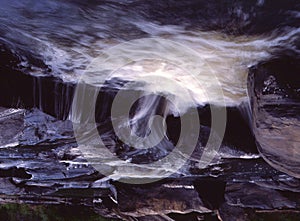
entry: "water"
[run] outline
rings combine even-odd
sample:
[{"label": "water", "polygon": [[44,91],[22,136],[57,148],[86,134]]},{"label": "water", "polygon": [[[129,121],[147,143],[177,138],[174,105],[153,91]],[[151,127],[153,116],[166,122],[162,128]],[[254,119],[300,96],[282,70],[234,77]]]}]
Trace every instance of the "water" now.
[{"label": "water", "polygon": [[[9,44],[13,51],[21,51],[23,60],[21,67],[30,67],[29,72],[34,75],[55,75],[66,81],[77,82],[93,59],[98,57],[103,50],[130,40],[148,37],[158,37],[179,43],[194,50],[199,54],[203,67],[196,79],[201,83],[211,85],[209,93],[211,102],[221,103],[218,96],[213,97],[216,80],[211,77],[213,73],[221,84],[227,105],[236,105],[245,100],[247,71],[248,67],[271,56],[279,47],[297,50],[294,43],[299,35],[299,30],[294,23],[300,17],[292,1],[283,6],[274,4],[272,12],[267,13],[267,8],[271,3],[267,1],[252,1],[248,3],[241,1],[232,6],[230,2],[224,5],[220,5],[214,2],[208,3],[202,3],[202,7],[198,6],[196,1],[188,1],[184,4],[169,1],[170,9],[164,14],[164,4],[152,1],[91,1],[84,3],[77,1],[63,1],[49,0],[44,2],[28,0],[16,1],[2,0],[0,14],[0,24],[1,41]],[[157,75],[174,79],[180,78],[178,81],[192,92],[192,97],[198,104],[208,102],[196,86],[192,84],[189,74],[176,70],[172,72],[164,69],[163,64],[153,61],[152,69]],[[146,73],[142,64],[133,64],[124,71],[116,74],[120,79],[141,81],[141,76]],[[260,33],[261,25],[255,20],[260,17],[254,13],[266,12],[268,18],[272,13],[279,16],[273,21],[279,25],[265,33]],[[150,82],[149,90],[155,92],[164,91],[168,93],[173,93],[172,88],[159,88]],[[196,17],[185,16],[193,5],[197,8]],[[248,25],[259,33],[248,35],[244,28]],[[47,71],[37,60],[42,60],[52,71]],[[287,15],[284,21],[280,20],[282,11]],[[231,23],[224,24],[230,15],[233,17]],[[218,9],[223,6],[223,11],[215,13],[214,8]],[[124,51],[124,53],[135,53],[130,51]],[[174,15],[168,15],[173,11]]]},{"label": "water", "polygon": [[[135,82],[130,89],[143,91],[157,95],[166,95],[174,98],[173,103],[163,102],[164,108],[160,111],[162,116],[183,114],[191,107],[204,105],[208,103],[224,106],[241,106],[241,110],[247,118],[249,111],[243,106],[247,101],[247,75],[249,67],[274,56],[281,50],[288,50],[298,53],[297,42],[299,38],[299,2],[286,0],[284,4],[270,1],[227,1],[223,3],[216,1],[154,1],[133,0],[121,1],[89,1],[85,2],[72,0],[59,1],[55,0],[40,1],[36,0],[2,0],[0,4],[0,42],[6,45],[21,61],[17,67],[27,74],[36,77],[33,85],[34,105],[43,111],[49,100],[47,88],[43,90],[43,76],[53,76],[60,79],[65,83],[78,83],[91,63],[95,65],[104,52],[123,43],[144,38],[151,38],[152,43],[168,56],[173,56],[180,52],[176,48],[172,50],[161,43],[161,39],[181,45],[197,54],[199,61],[192,56],[183,56],[180,64],[168,63],[163,60],[151,59],[132,62],[112,72],[94,76],[92,80],[94,84],[106,82],[106,86],[120,90],[123,84],[114,81]],[[156,113],[162,103],[154,96],[140,101],[131,117],[131,127],[135,134],[142,136],[148,133],[145,122]],[[56,113],[63,113],[72,101],[65,101],[64,97],[71,97],[72,89],[57,91],[54,107]],[[134,47],[125,47],[122,53],[128,56],[137,56]],[[140,51],[149,51],[153,45],[139,45]],[[192,75],[191,71],[200,66],[199,72]],[[186,65],[189,69],[181,69],[181,63]],[[223,93],[217,93],[221,86]],[[112,163],[122,165],[120,161]],[[119,63],[115,59],[111,63]],[[56,83],[54,87],[61,87]]]},{"label": "water", "polygon": [[[79,217],[88,214],[94,219],[93,212],[84,210],[82,214],[75,213],[77,199],[81,207],[92,206],[97,212],[106,216],[123,217],[156,214],[168,215],[188,220],[185,215],[207,201],[218,202],[214,197],[220,193],[222,205],[218,210],[220,216],[245,215],[244,207],[251,211],[267,208],[266,214],[261,213],[260,217],[267,219],[276,215],[266,215],[269,211],[281,213],[283,208],[299,209],[299,180],[281,172],[266,163],[258,151],[250,128],[252,113],[250,113],[247,92],[247,77],[249,68],[258,63],[285,53],[299,55],[299,31],[300,0],[275,1],[271,0],[187,0],[183,1],[173,0],[89,0],[85,1],[75,0],[0,0],[0,105],[13,109],[0,108],[0,145],[2,202],[58,204],[73,204],[69,209],[64,206],[52,206],[47,211],[42,207],[22,207],[8,204],[0,207],[0,214],[8,219],[58,219],[75,214]],[[227,107],[227,126],[224,138],[219,150],[207,150],[206,144],[210,134],[217,134],[211,128],[211,108],[207,104]],[[75,89],[81,86],[87,89],[81,98],[94,99],[98,102],[93,108],[88,102],[74,101],[79,108],[71,111]],[[124,113],[122,104],[112,109],[116,95],[120,91],[120,101],[127,101],[139,92],[142,96]],[[191,120],[186,128],[182,128],[178,117],[191,116],[193,107],[197,107],[201,122]],[[150,183],[162,179],[168,177],[160,183],[143,186],[127,185],[120,183]],[[214,157],[204,169],[202,157],[205,153]],[[77,123],[81,125],[82,144],[75,128]],[[192,144],[195,149],[191,156],[184,151]],[[88,72],[93,68],[105,69],[101,72]],[[177,137],[183,130],[186,136],[181,140]],[[99,116],[96,126],[89,123]],[[97,89],[89,85],[101,87],[100,97]],[[99,137],[104,144],[99,149]],[[179,58],[175,62],[167,58]],[[127,208],[135,208],[129,214]],[[179,142],[181,149],[174,148]],[[94,220],[103,220],[96,215]],[[149,56],[143,60],[143,53]],[[192,142],[197,137],[197,144]],[[195,130],[199,125],[200,131]]]}]

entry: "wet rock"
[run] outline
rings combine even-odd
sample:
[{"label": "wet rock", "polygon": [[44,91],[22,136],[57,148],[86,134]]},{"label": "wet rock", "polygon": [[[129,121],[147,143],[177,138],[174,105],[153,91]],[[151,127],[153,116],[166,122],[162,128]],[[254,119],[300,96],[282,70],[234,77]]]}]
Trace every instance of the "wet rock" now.
[{"label": "wet rock", "polygon": [[299,197],[299,193],[288,193],[284,191],[276,190],[269,188],[265,188],[253,183],[228,183],[225,192],[225,197],[226,203],[232,206],[240,207],[245,208],[251,208],[263,210],[280,209],[299,209]]},{"label": "wet rock", "polygon": [[72,129],[72,125],[70,121],[60,121],[36,109],[30,111],[1,108],[1,119],[4,123],[0,124],[1,136],[1,142],[7,142],[11,143],[11,138],[16,143],[13,145],[4,145],[0,150],[0,177],[8,180],[4,183],[10,183],[7,188],[0,189],[0,193],[14,193],[16,188],[31,194],[54,194],[61,189],[76,188],[87,188],[96,180],[102,177],[82,158],[80,158],[80,153],[76,149],[76,144]]},{"label": "wet rock", "polygon": [[177,180],[169,182],[160,182],[155,184],[139,185],[130,185],[119,183],[115,183],[117,191],[117,195],[118,207],[121,213],[130,216],[137,217],[141,217],[149,215],[159,215],[173,213],[180,213],[184,214],[192,212],[196,212],[200,214],[205,214],[213,212],[206,208],[201,200],[198,195],[198,193],[191,182]]},{"label": "wet rock", "polygon": [[257,142],[259,151],[266,161],[276,168],[293,176],[300,178],[300,135],[300,80],[299,76],[300,68],[300,60],[296,57],[282,56],[260,64],[250,70],[248,82],[248,89],[251,101],[252,114],[252,126]]},{"label": "wet rock", "polygon": [[[96,171],[83,157],[75,141],[71,122],[59,120],[36,109],[22,111],[18,118],[22,124],[16,124],[15,131],[18,139],[18,145],[11,147],[4,147],[0,149],[0,175],[1,184],[0,193],[4,196],[0,199],[5,202],[18,202],[52,204],[63,204],[82,205],[93,208],[101,215],[112,218],[120,218],[124,220],[219,220],[218,216],[225,217],[245,217],[241,214],[250,214],[262,209],[266,210],[299,209],[299,191],[300,181],[278,171],[267,164],[256,153],[248,152],[230,145],[222,145],[219,152],[207,168],[198,168],[197,163],[202,152],[201,148],[205,142],[210,131],[209,126],[203,126],[198,146],[186,166],[169,178],[157,182],[144,185],[134,185],[118,182],[118,177],[122,177],[124,170],[118,170],[112,167],[114,181]],[[16,115],[6,115],[5,121],[13,120]],[[108,163],[103,166],[110,166],[109,161]],[[169,121],[171,125],[176,123]],[[247,213],[250,206],[251,211]],[[15,196],[12,200],[11,195]]]},{"label": "wet rock", "polygon": [[15,185],[11,182],[11,177],[6,177],[4,178],[0,178],[0,186],[1,194],[10,195],[15,195],[22,194],[25,192],[21,190],[23,189],[21,188],[20,188]]},{"label": "wet rock", "polygon": [[19,137],[20,137],[24,128],[24,110],[16,109],[12,109],[4,108],[0,107],[0,148],[3,147],[14,146],[18,145],[19,141]]},{"label": "wet rock", "polygon": [[[25,58],[30,60],[31,67],[23,67],[25,53],[17,50],[12,47],[0,42],[0,91],[1,97],[0,102],[0,106],[11,108],[11,107],[18,108],[26,108],[28,109],[36,107],[45,112],[61,119],[66,119],[69,114],[75,86],[73,83],[67,83],[58,78],[51,75],[51,72],[45,64],[40,60],[36,58]],[[37,68],[34,66],[38,66],[38,74],[36,75],[32,74],[32,68]]]},{"label": "wet rock", "polygon": [[49,115],[43,113],[37,109],[27,110],[24,120],[24,128],[21,135],[19,139],[21,145],[36,145],[42,143],[45,145],[54,145],[57,141],[65,144],[70,143],[74,143],[75,141],[73,131],[72,122],[59,120]]},{"label": "wet rock", "polygon": [[[299,193],[291,192],[278,189],[274,188],[275,186],[271,187],[267,187],[261,186],[259,181],[256,183],[243,183],[235,182],[227,183],[225,191],[225,202],[220,206],[219,211],[219,215],[222,221],[239,220],[243,221],[258,220],[279,220],[288,219],[290,216],[293,221],[293,217],[299,212]],[[277,183],[273,181],[272,184]],[[265,217],[264,219],[261,217]]]}]

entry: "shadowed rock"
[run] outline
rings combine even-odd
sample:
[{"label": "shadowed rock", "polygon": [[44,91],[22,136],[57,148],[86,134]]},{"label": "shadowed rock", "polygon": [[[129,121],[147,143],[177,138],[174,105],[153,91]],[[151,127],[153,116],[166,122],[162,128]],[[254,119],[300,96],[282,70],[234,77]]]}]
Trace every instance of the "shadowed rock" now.
[{"label": "shadowed rock", "polygon": [[[51,70],[43,61],[10,47],[10,45],[5,44],[0,41],[0,92],[1,96],[0,101],[0,105],[5,107],[24,108],[28,109],[36,107],[37,108],[60,119],[66,119],[70,112],[75,85],[72,83],[63,82],[60,78],[52,76]],[[31,66],[26,68],[22,66],[24,56],[28,56],[25,58],[30,62]],[[34,74],[30,74],[34,68],[39,69],[39,73],[36,77]]]},{"label": "shadowed rock", "polygon": [[296,58],[287,56],[282,57],[266,62],[262,63],[250,70],[248,82],[248,89],[251,101],[252,115],[253,124],[252,122],[253,131],[257,140],[258,148],[264,159],[274,167],[293,176],[300,178],[300,90],[300,80],[299,76],[300,70],[300,60]]}]

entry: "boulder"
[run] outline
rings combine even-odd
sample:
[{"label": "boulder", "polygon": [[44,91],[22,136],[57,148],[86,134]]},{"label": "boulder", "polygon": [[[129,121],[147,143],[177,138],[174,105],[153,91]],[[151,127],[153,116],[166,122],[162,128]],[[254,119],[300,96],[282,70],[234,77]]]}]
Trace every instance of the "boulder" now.
[{"label": "boulder", "polygon": [[252,124],[253,132],[256,138],[258,149],[265,160],[271,165],[277,169],[295,177],[300,178],[300,80],[299,76],[300,70],[300,59],[288,56],[283,56],[261,63],[251,69],[249,73],[248,84],[248,90],[251,102],[252,116]]}]

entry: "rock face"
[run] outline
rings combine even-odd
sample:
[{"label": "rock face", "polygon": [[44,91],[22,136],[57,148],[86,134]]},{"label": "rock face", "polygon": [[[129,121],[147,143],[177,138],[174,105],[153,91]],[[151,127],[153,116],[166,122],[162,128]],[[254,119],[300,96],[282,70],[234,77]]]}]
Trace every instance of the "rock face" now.
[{"label": "rock face", "polygon": [[[0,102],[0,106],[7,107],[22,108],[26,108],[28,109],[36,107],[45,112],[60,119],[66,119],[69,113],[75,86],[75,83],[66,83],[56,77],[51,76],[51,71],[40,59],[33,58],[28,55],[28,59],[33,63],[31,67],[23,67],[22,64],[23,61],[19,51],[14,51],[0,41],[0,91],[1,97]],[[32,69],[40,70],[39,77],[31,74],[25,74],[33,70]]]},{"label": "rock face", "polygon": [[[201,126],[197,147],[185,166],[167,179],[145,185],[132,185],[121,183],[117,177],[105,177],[93,168],[82,155],[75,139],[71,122],[65,119],[69,112],[75,85],[66,83],[49,76],[29,76],[25,74],[14,65],[19,60],[4,48],[0,54],[0,83],[1,105],[23,109],[0,108],[0,203],[16,202],[21,203],[68,205],[93,208],[100,215],[110,218],[126,220],[138,220],[142,221],[217,220],[229,221],[236,220],[258,220],[262,217],[269,221],[267,213],[296,213],[291,217],[297,217],[300,207],[300,180],[296,178],[299,174],[299,144],[298,140],[299,131],[297,126],[299,122],[299,81],[296,76],[299,71],[298,61],[290,58],[273,60],[259,65],[252,69],[249,75],[249,93],[252,99],[253,129],[261,154],[271,165],[292,175],[288,175],[275,169],[265,162],[258,154],[251,131],[237,107],[227,108],[228,123],[222,145],[214,160],[205,168],[198,168],[199,160],[211,129],[211,119],[209,106],[198,107]],[[148,167],[138,162],[161,158],[165,152],[150,152],[132,149],[117,142],[110,142],[112,151],[122,159],[117,162],[104,161],[102,166],[119,176],[116,163],[120,163],[129,156],[136,162],[136,167]],[[99,131],[99,136],[108,137],[111,141],[114,137],[110,127],[106,124],[109,119],[110,105],[117,91],[106,89],[100,93],[99,108],[100,124],[106,125]],[[167,116],[167,134],[170,147],[178,141],[179,127],[180,123],[177,117]],[[164,150],[165,145],[161,145],[157,150]],[[124,173],[130,175],[130,169]],[[111,86],[115,82],[109,82]],[[286,130],[277,131],[282,128]]]},{"label": "rock face", "polygon": [[13,146],[18,145],[19,140],[18,139],[19,136],[23,128],[24,122],[24,110],[12,109],[8,109],[0,107],[0,146]]},{"label": "rock face", "polygon": [[258,65],[251,70],[249,74],[248,87],[251,100],[253,126],[253,131],[257,140],[258,148],[264,159],[274,167],[293,176],[300,178],[300,80],[299,76],[300,70],[300,59],[293,57],[285,56]]},{"label": "rock face", "polygon": [[[0,131],[7,131],[1,134],[3,140],[13,139],[15,144],[9,146],[2,144],[0,151],[0,199],[2,203],[17,202],[65,205],[79,205],[92,208],[100,215],[111,218],[118,218],[124,220],[229,220],[252,220],[260,216],[258,212],[277,210],[281,211],[288,210],[296,211],[300,209],[300,181],[274,169],[249,148],[244,150],[228,136],[221,147],[220,152],[207,168],[201,169],[197,167],[198,157],[201,152],[201,145],[196,149],[187,165],[180,171],[167,179],[145,185],[138,185],[126,184],[105,177],[88,164],[80,152],[75,141],[71,122],[59,120],[36,109],[28,110],[2,108],[0,122],[7,122],[10,126],[8,131],[6,124],[0,124]],[[200,142],[205,142],[205,133],[203,133]],[[206,116],[203,109],[201,116]],[[207,125],[202,128],[209,130]],[[229,145],[231,141],[236,145]],[[137,160],[141,156],[137,155]],[[110,166],[109,161],[106,166]],[[229,114],[230,118],[234,116]]]}]

